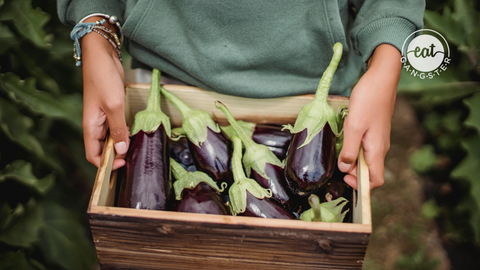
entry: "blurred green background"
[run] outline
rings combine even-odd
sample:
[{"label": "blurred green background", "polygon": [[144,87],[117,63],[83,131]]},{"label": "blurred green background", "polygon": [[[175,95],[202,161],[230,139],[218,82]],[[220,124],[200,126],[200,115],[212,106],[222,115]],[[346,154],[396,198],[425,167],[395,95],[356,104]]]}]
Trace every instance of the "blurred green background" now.
[{"label": "blurred green background", "polygon": [[[69,37],[70,29],[58,21],[55,1],[15,0],[0,0],[0,269],[97,269],[98,265],[90,233],[86,211],[96,171],[85,159],[81,129],[82,91],[81,68],[76,67],[72,55],[72,42]],[[402,76],[398,91],[398,100],[392,126],[392,148],[386,159],[386,184],[372,192],[373,231],[363,269],[480,269],[480,149],[480,1],[454,0],[449,1],[428,1],[424,19],[425,28],[437,30],[446,38],[452,51],[452,63],[446,72],[432,79],[420,79],[405,72]]]}]

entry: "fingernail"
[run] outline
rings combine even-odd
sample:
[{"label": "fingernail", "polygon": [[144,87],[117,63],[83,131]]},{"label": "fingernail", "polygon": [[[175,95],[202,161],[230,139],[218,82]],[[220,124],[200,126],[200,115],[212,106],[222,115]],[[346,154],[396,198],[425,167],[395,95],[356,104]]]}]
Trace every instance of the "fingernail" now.
[{"label": "fingernail", "polygon": [[126,142],[122,141],[115,144],[115,149],[117,153],[117,154],[122,155],[126,154],[127,150]]},{"label": "fingernail", "polygon": [[340,162],[340,164],[338,166],[340,170],[340,171],[344,172],[348,172],[351,166],[352,165],[342,162]]}]

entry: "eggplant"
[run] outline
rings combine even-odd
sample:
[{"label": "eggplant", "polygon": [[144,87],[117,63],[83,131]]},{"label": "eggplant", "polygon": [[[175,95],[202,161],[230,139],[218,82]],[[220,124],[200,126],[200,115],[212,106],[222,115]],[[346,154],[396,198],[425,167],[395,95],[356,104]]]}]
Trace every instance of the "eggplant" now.
[{"label": "eggplant", "polygon": [[[182,127],[188,139],[189,148],[193,158],[197,170],[204,172],[210,176],[215,182],[228,181],[233,181],[231,166],[231,147],[230,142],[223,134],[217,123],[213,121],[210,115],[204,110],[196,110],[191,108],[185,103],[172,93],[162,87],[160,87],[163,94],[181,113],[183,120]],[[226,182],[230,184],[233,182]]]},{"label": "eggplant", "polygon": [[161,111],[160,104],[160,98],[161,98],[159,86],[160,76],[160,71],[154,69],[152,73],[152,81],[146,110],[136,113],[131,130],[132,141],[126,156],[126,163],[122,187],[117,206],[140,209],[161,210],[166,210],[168,205],[168,201],[171,196],[171,189],[169,155],[168,137],[170,137],[170,122],[168,117]]},{"label": "eggplant", "polygon": [[[173,141],[170,141],[169,146],[169,153],[170,157],[174,159],[177,162],[183,167],[189,171],[196,171],[196,168],[194,162],[193,157],[189,149],[188,143],[188,139],[185,137],[179,137],[178,140]],[[173,134],[173,129],[172,132]]]},{"label": "eggplant", "polygon": [[252,138],[256,143],[262,144],[272,148],[287,149],[289,146],[292,139],[292,133],[284,131],[281,127],[273,125],[263,124],[257,124],[253,133]]},{"label": "eggplant", "polygon": [[301,196],[306,196],[319,189],[332,175],[336,163],[335,148],[335,136],[339,135],[335,111],[327,102],[329,88],[342,54],[343,47],[341,43],[336,43],[333,48],[334,52],[331,62],[323,74],[312,102],[302,107],[293,127],[290,125],[285,125],[283,129],[287,129],[294,134],[286,155],[284,172],[289,187],[292,192]]},{"label": "eggplant", "polygon": [[229,190],[230,203],[232,215],[237,215],[257,217],[268,218],[289,219],[293,219],[295,218],[292,213],[283,207],[277,202],[275,200],[271,200],[272,193],[270,189],[266,189],[262,187],[254,180],[246,177],[242,164],[242,141],[235,135],[231,137],[234,147],[232,159],[232,167],[234,178],[234,182]]},{"label": "eggplant", "polygon": [[243,157],[243,162],[247,175],[257,181],[262,187],[270,189],[272,192],[272,199],[275,199],[283,205],[289,205],[293,194],[287,189],[287,185],[283,171],[283,164],[272,152],[267,146],[260,144],[254,142],[244,131],[234,118],[226,106],[219,101],[216,101],[216,107],[222,111],[225,115],[232,128],[235,130],[236,136],[241,139],[245,148],[245,153]]},{"label": "eggplant", "polygon": [[172,172],[176,180],[173,185],[174,186],[176,202],[174,208],[175,211],[182,212],[196,213],[211,214],[228,215],[230,214],[229,209],[224,201],[218,193],[222,192],[226,188],[226,184],[224,181],[219,189],[218,185],[207,174],[199,171],[189,172],[186,170],[171,157],[170,161]]},{"label": "eggplant", "polygon": [[320,203],[320,200],[318,196],[314,194],[309,196],[308,200],[312,208],[306,211],[301,214],[300,219],[304,221],[334,222],[343,222],[346,214],[350,209],[344,211],[344,207],[348,202],[345,198],[341,197],[337,199],[328,202]]},{"label": "eggplant", "polygon": [[294,135],[289,149],[287,153],[286,164],[284,171],[287,181],[289,189],[295,194],[302,196],[307,195],[319,189],[332,175],[336,165],[335,146],[335,137],[327,123],[322,130],[312,138],[308,145],[303,147],[299,147],[305,140],[307,136],[307,128]]},{"label": "eggplant", "polygon": [[[257,124],[249,122],[238,120],[237,122],[245,132],[248,136],[252,138],[255,143],[266,145],[281,161],[285,158],[292,136],[290,132],[285,131],[279,126],[267,124]],[[221,128],[228,137],[236,133],[232,126],[222,126]]]}]

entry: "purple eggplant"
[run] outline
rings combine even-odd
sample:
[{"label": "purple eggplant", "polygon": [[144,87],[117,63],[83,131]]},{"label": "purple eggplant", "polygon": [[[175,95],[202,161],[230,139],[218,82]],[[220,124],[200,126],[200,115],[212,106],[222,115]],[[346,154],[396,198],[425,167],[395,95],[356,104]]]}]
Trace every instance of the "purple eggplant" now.
[{"label": "purple eggplant", "polygon": [[[257,124],[249,122],[238,120],[237,122],[244,131],[245,131],[246,135],[252,138],[255,143],[266,145],[281,161],[285,158],[290,142],[292,138],[292,134],[287,131],[283,131],[281,127],[275,125],[265,124]],[[229,137],[234,134],[236,134],[235,131],[231,125],[221,127],[225,134]]]},{"label": "purple eggplant", "polygon": [[171,193],[171,182],[169,176],[169,157],[168,152],[169,148],[168,144],[170,135],[170,125],[169,118],[161,111],[160,104],[160,92],[159,87],[160,75],[160,71],[154,69],[152,75],[152,82],[146,110],[136,113],[134,121],[131,131],[132,136],[134,136],[126,157],[126,163],[122,187],[124,188],[120,193],[117,206],[140,209],[161,210],[166,210],[168,201]]},{"label": "purple eggplant", "polygon": [[226,186],[226,182],[222,183],[221,188],[205,173],[199,171],[191,172],[184,169],[181,165],[171,158],[170,161],[172,172],[176,180],[173,185],[174,186],[176,201],[174,208],[175,211],[182,212],[197,213],[210,214],[229,215],[229,209],[224,201],[218,193],[222,192]]},{"label": "purple eggplant", "polygon": [[243,157],[243,162],[247,175],[253,178],[264,188],[269,188],[272,192],[272,198],[284,205],[288,205],[290,202],[293,194],[287,189],[287,185],[283,171],[283,164],[272,152],[267,146],[256,143],[247,135],[224,104],[217,100],[216,107],[224,113],[231,126],[235,130],[236,136],[241,139],[245,148],[245,153]]},{"label": "purple eggplant", "polygon": [[[181,113],[183,120],[182,127],[189,141],[189,148],[193,158],[197,170],[202,171],[209,175],[215,182],[228,181],[232,181],[231,162],[231,145],[229,141],[223,134],[217,123],[213,121],[210,115],[204,110],[196,110],[191,108],[185,103],[172,93],[161,87],[161,90],[164,95]],[[230,184],[232,182],[226,182]]]},{"label": "purple eggplant", "polygon": [[335,136],[339,134],[337,125],[336,114],[333,108],[327,103],[328,93],[333,76],[341,58],[343,47],[341,43],[336,43],[333,48],[334,53],[331,61],[324,73],[320,81],[313,101],[302,108],[297,118],[294,126],[288,125],[283,126],[285,129],[289,129],[293,136],[285,161],[285,168],[284,170],[288,185],[293,193],[301,196],[305,196],[320,188],[332,175],[334,167],[336,163],[335,150]]},{"label": "purple eggplant", "polygon": [[271,190],[263,188],[254,180],[246,177],[242,165],[242,141],[235,135],[231,137],[234,146],[232,161],[232,167],[234,178],[234,182],[229,191],[229,195],[232,215],[239,215],[257,217],[268,218],[291,219],[295,218],[292,213],[283,207],[277,202],[274,200],[269,199],[272,195]]},{"label": "purple eggplant", "polygon": [[273,125],[263,124],[257,124],[253,133],[252,138],[256,143],[262,144],[272,148],[287,149],[289,146],[292,139],[292,134],[286,131],[283,131],[281,127]]},{"label": "purple eggplant", "polygon": [[[292,192],[299,195],[306,195],[320,188],[332,175],[336,165],[335,160],[335,137],[327,123],[322,130],[317,135],[313,137],[309,144],[303,147],[299,147],[305,140],[307,133],[306,129],[295,135],[292,141],[287,155],[285,171],[285,175],[289,187]],[[293,149],[296,151],[289,150]]]}]

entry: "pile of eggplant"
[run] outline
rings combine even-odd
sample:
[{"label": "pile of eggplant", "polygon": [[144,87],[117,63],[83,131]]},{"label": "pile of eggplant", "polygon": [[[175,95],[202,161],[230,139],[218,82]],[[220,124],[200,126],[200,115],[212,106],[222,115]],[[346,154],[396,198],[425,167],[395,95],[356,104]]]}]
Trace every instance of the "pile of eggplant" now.
[{"label": "pile of eggplant", "polygon": [[[161,210],[195,213],[244,216],[330,222],[351,222],[351,200],[352,190],[343,180],[343,175],[336,166],[336,159],[342,143],[343,122],[348,113],[348,108],[342,108],[337,114],[327,102],[328,91],[343,50],[341,42],[333,46],[333,58],[321,79],[313,101],[302,108],[294,125],[278,126],[237,121],[222,101],[216,101],[215,106],[226,115],[229,125],[220,127],[206,111],[193,109],[172,93],[160,86],[160,72],[154,68],[147,108],[136,114],[131,130],[132,141],[126,157],[126,163],[118,194],[117,206],[140,209]],[[182,115],[182,126],[172,130],[168,117],[161,111],[160,104],[161,95],[168,99]]]}]

